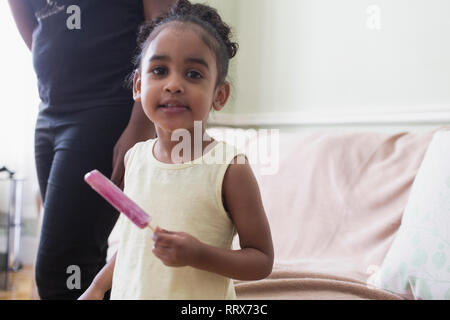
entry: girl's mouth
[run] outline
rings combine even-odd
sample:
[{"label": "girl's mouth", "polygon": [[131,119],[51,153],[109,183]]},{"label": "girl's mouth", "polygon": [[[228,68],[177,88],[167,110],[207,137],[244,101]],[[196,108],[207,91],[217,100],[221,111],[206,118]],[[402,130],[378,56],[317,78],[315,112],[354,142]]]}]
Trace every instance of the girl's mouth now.
[{"label": "girl's mouth", "polygon": [[174,113],[186,111],[190,108],[188,107],[183,105],[175,104],[166,104],[168,105],[161,104],[163,105],[158,105],[158,109],[161,109],[163,112],[168,113]]}]

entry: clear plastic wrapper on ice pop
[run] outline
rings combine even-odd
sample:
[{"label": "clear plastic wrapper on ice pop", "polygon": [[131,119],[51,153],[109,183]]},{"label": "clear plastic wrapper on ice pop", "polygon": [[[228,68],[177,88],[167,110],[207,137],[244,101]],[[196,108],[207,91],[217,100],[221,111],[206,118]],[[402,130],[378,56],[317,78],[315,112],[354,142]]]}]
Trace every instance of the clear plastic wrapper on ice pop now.
[{"label": "clear plastic wrapper on ice pop", "polygon": [[116,209],[124,214],[135,224],[140,228],[150,227],[149,223],[152,218],[141,208],[127,196],[116,185],[97,170],[93,170],[85,175],[84,180],[98,193]]}]

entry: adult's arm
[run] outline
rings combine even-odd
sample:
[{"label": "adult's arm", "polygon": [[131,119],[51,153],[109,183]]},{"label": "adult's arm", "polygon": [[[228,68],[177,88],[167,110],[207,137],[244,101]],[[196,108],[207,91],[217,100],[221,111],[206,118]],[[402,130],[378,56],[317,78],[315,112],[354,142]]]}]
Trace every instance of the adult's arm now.
[{"label": "adult's arm", "polygon": [[[113,171],[111,176],[111,180],[120,187],[123,188],[123,180],[125,169],[123,160],[126,153],[131,147],[138,142],[147,140],[156,137],[156,131],[154,125],[147,117],[144,112],[140,102],[135,102],[133,107],[131,116],[128,124],[115,146],[113,153]],[[146,21],[150,21],[170,8],[176,1],[174,0],[143,0],[145,19]]]},{"label": "adult's arm", "polygon": [[37,26],[38,22],[36,18],[32,9],[27,1],[28,0],[8,0],[9,5],[11,9],[15,22],[20,33],[25,43],[30,50],[32,49],[32,34],[35,27]]},{"label": "adult's arm", "polygon": [[117,252],[114,255],[100,271],[96,276],[93,281],[88,288],[77,300],[100,300],[104,299],[105,293],[112,288],[112,282]]},{"label": "adult's arm", "polygon": [[113,152],[113,171],[110,180],[123,190],[124,182],[123,180],[125,171],[124,158],[126,152],[138,142],[148,140],[156,137],[156,131],[153,123],[147,117],[144,112],[140,102],[135,102],[133,107],[131,116],[127,126],[115,146]]},{"label": "adult's arm", "polygon": [[171,6],[175,4],[176,0],[143,0],[144,10],[146,21],[150,21],[158,16],[163,13],[170,9]]}]

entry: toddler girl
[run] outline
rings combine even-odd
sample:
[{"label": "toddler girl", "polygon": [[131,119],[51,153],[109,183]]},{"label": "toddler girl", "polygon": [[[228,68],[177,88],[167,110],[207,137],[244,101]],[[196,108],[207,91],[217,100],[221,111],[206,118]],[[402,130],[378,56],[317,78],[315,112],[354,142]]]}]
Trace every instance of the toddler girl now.
[{"label": "toddler girl", "polygon": [[[255,280],[267,277],[272,272],[273,248],[270,230],[262,203],[258,186],[247,159],[232,146],[222,141],[216,141],[206,134],[205,127],[210,110],[222,110],[229,96],[231,86],[226,82],[229,60],[237,53],[237,44],[230,41],[230,29],[221,19],[216,10],[206,5],[192,4],[186,0],[180,0],[167,15],[160,17],[141,30],[141,51],[136,60],[137,67],[133,79],[133,98],[142,104],[145,113],[155,125],[158,138],[138,143],[126,153],[125,160],[126,167],[124,192],[152,216],[152,224],[157,227],[153,234],[149,229],[140,229],[121,214],[117,227],[121,236],[118,252],[99,273],[80,299],[101,299],[111,287],[111,299],[236,299],[232,279]],[[241,250],[231,250],[232,240],[236,232],[239,236]]]}]

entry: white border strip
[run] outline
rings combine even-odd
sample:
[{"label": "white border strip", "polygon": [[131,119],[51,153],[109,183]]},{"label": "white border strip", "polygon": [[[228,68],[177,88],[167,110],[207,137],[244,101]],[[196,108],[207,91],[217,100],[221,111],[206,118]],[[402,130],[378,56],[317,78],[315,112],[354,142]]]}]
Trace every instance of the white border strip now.
[{"label": "white border strip", "polygon": [[366,112],[364,113],[352,111],[344,111],[340,112],[332,111],[308,112],[309,111],[288,113],[266,113],[244,114],[233,114],[216,112],[210,115],[208,123],[212,125],[235,126],[280,125],[334,125],[387,124],[450,124],[450,108],[425,111],[422,107],[421,110],[388,111]]}]

